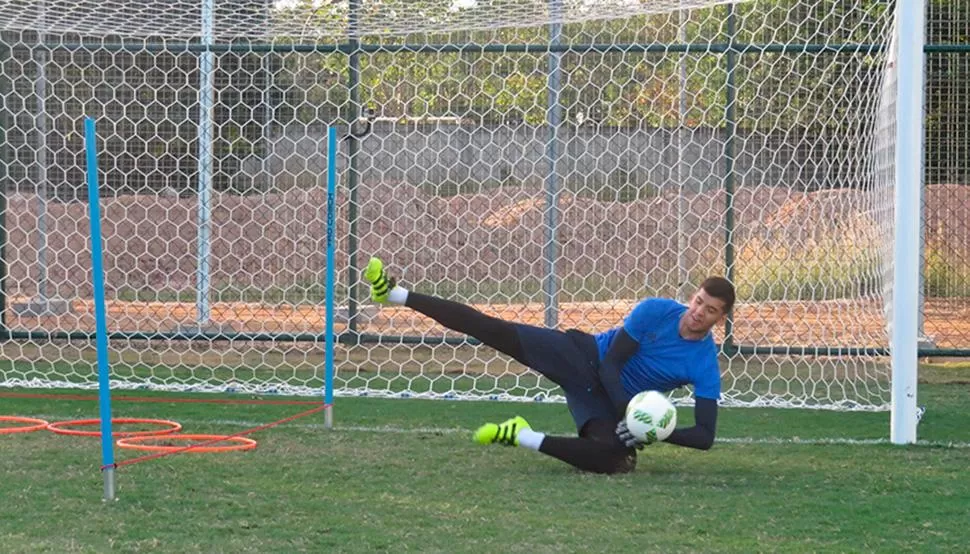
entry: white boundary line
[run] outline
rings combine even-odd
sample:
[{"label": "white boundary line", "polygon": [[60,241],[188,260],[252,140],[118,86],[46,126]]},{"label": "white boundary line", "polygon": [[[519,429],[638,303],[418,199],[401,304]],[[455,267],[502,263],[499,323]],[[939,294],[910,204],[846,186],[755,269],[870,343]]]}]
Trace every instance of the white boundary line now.
[{"label": "white boundary line", "polygon": [[[769,437],[754,438],[750,437],[730,437],[716,439],[717,443],[763,445],[836,445],[859,446],[882,445],[894,445],[888,438],[882,439],[821,438],[807,438],[793,437],[789,438]],[[962,449],[970,448],[970,443],[962,442],[932,441],[919,440],[913,446],[939,448]]]},{"label": "white boundary line", "polygon": [[[359,432],[370,433],[429,435],[443,435],[466,434],[470,437],[474,430],[455,427],[409,427],[341,425],[337,422],[332,429],[328,429],[321,423],[284,423],[279,428],[292,428],[347,433]],[[797,445],[826,446],[830,445],[859,446],[893,445],[889,439],[816,438],[789,437],[727,437],[716,439],[716,443],[723,444],[752,445]],[[215,419],[209,420],[177,419],[184,426],[194,425],[203,426],[219,425],[244,428],[255,428],[266,424],[266,422],[239,420]],[[955,449],[970,449],[970,443],[964,442],[929,441],[922,440],[911,446],[921,447]],[[64,416],[41,415],[36,417],[50,421],[63,420]]]}]

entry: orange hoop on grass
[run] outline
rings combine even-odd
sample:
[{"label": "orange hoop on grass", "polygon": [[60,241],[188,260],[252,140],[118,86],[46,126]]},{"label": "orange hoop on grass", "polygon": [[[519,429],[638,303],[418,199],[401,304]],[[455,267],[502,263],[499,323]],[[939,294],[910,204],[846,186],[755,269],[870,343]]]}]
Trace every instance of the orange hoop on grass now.
[{"label": "orange hoop on grass", "polygon": [[[112,418],[112,424],[131,424],[136,423],[141,424],[162,425],[168,427],[157,430],[143,431],[112,431],[112,437],[132,437],[166,435],[182,430],[181,424],[173,421],[158,419],[128,418]],[[65,429],[64,426],[81,426],[100,425],[101,419],[86,419],[84,420],[77,420],[49,423],[47,429],[58,434],[80,436],[100,436],[100,431],[84,431],[73,429]]]},{"label": "orange hoop on grass", "polygon": [[4,427],[0,428],[0,434],[26,433],[46,429],[50,424],[46,421],[41,419],[15,416],[0,416],[0,422],[26,423],[31,425],[24,426]]},{"label": "orange hoop on grass", "polygon": [[[256,441],[245,437],[205,434],[173,434],[162,436],[150,436],[125,438],[117,441],[117,445],[121,448],[137,450],[160,452],[167,452],[181,450],[188,452],[205,453],[238,451],[254,449],[257,445]],[[203,445],[208,442],[234,442],[238,444],[226,446],[201,446],[197,447],[164,445],[142,444],[147,441],[178,441],[201,440]]]}]

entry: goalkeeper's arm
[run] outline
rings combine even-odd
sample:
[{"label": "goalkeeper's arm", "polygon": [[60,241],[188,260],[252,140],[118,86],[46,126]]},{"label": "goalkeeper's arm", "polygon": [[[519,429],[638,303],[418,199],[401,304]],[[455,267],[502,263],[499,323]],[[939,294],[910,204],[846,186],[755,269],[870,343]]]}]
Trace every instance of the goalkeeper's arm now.
[{"label": "goalkeeper's arm", "polygon": [[639,343],[628,334],[624,329],[620,328],[616,334],[604,358],[599,366],[598,373],[600,382],[607,393],[614,407],[617,421],[622,420],[625,414],[626,407],[631,397],[623,387],[620,377],[621,371],[626,363],[639,349]]},{"label": "goalkeeper's arm", "polygon": [[716,400],[697,397],[695,403],[694,413],[695,417],[695,426],[675,429],[665,442],[702,450],[709,450],[713,445],[715,436],[718,405]]}]

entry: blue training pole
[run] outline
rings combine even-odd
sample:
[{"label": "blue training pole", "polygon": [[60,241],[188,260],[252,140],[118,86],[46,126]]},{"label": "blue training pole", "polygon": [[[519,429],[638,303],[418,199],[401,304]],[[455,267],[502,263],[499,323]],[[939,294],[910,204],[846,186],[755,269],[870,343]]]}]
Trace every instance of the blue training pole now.
[{"label": "blue training pole", "polygon": [[99,204],[99,182],[95,122],[91,117],[84,118],[87,172],[93,284],[95,309],[97,358],[99,378],[99,404],[101,425],[102,469],[104,480],[104,500],[115,500],[115,491],[114,460],[108,354],[108,346],[106,324],[104,278],[103,269],[102,235]]},{"label": "blue training pole", "polygon": [[334,363],[334,314],[335,246],[336,186],[337,134],[335,127],[328,127],[327,166],[326,258],[325,297],[325,375],[324,392],[325,414],[325,428],[332,428],[333,422],[333,385]]}]

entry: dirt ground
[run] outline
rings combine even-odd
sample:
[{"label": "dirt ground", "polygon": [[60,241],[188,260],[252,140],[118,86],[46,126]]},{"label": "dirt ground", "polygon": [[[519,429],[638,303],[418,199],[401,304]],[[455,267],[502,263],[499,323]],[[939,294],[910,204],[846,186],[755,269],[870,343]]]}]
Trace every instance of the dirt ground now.
[{"label": "dirt ground", "polygon": [[[772,302],[739,305],[734,313],[734,344],[766,346],[829,346],[868,347],[885,346],[887,333],[881,306],[873,302],[849,301],[828,301],[824,302]],[[322,306],[275,306],[247,303],[214,303],[211,308],[211,325],[206,329],[226,332],[319,334],[323,332],[325,312]],[[196,306],[192,303],[111,301],[106,304],[109,331],[174,332],[196,328]],[[926,334],[935,346],[942,348],[970,348],[970,299],[931,299],[926,303],[924,326]],[[408,309],[397,307],[376,308],[363,303],[358,314],[358,332],[391,335],[439,335],[442,329],[433,321]],[[564,303],[559,306],[559,327],[599,331],[618,325],[629,312],[635,301]],[[92,301],[74,300],[70,314],[28,317],[8,313],[6,327],[16,330],[69,331],[94,331],[94,306]],[[544,326],[544,307],[538,303],[517,305],[477,305],[483,312],[502,318],[540,326]],[[345,311],[338,310],[335,332],[346,331]],[[717,339],[723,340],[723,328],[717,328]]]},{"label": "dirt ground", "polygon": [[[520,188],[446,198],[429,196],[416,187],[395,187],[393,183],[380,183],[366,188],[361,199],[360,251],[379,253],[410,282],[498,282],[542,278],[543,198],[539,190]],[[685,251],[687,267],[700,267],[706,252],[721,253],[723,194],[711,191],[692,197],[683,221],[679,220],[676,197],[658,196],[624,204],[563,194],[559,239],[563,245],[560,273],[573,276],[659,275],[674,283],[675,252]],[[321,212],[323,190],[311,189],[254,197],[217,196],[213,213],[212,279],[262,291],[298,281],[308,275],[317,284],[325,266]],[[120,289],[184,292],[192,288],[197,258],[193,199],[127,195],[105,200],[106,282]],[[810,256],[817,233],[829,238],[819,244],[830,250],[857,242],[833,240],[851,229],[869,200],[865,193],[848,189],[804,192],[762,186],[741,188],[733,200],[739,230],[744,230],[768,259],[757,266],[768,273],[787,256]],[[734,344],[769,346],[885,346],[888,337],[881,305],[862,299],[816,302],[789,301],[741,304],[734,313]],[[970,185],[930,185],[926,192],[926,248],[948,264],[936,272],[946,283],[960,285],[970,274]],[[89,298],[86,205],[75,203],[49,205],[49,276],[55,293],[65,298]],[[323,333],[324,307],[319,305],[285,306],[251,303],[213,303],[209,331],[271,333]],[[35,275],[37,222],[30,207],[36,198],[13,194],[8,207],[7,289],[7,306],[27,301],[38,288]],[[195,303],[111,301],[108,305],[109,328],[114,331],[173,332],[195,328]],[[970,298],[929,298],[925,306],[924,334],[939,348],[970,348]],[[434,323],[410,311],[362,304],[356,328],[365,333],[400,335],[441,333]],[[595,331],[618,325],[635,300],[560,304],[558,326]],[[7,309],[5,326],[17,330],[94,330],[93,306],[90,300],[72,300],[70,314],[27,318]],[[502,318],[543,326],[544,306],[535,304],[477,306]],[[343,280],[351,260],[339,250],[331,262]],[[686,248],[675,239],[681,222],[692,230]],[[344,217],[338,218],[337,236],[349,234]],[[878,214],[865,214],[863,228],[870,230]],[[793,241],[806,247],[789,251],[785,245]],[[345,330],[346,311],[335,329]],[[642,257],[638,252],[660,253]],[[453,260],[474,260],[466,265]]]}]

